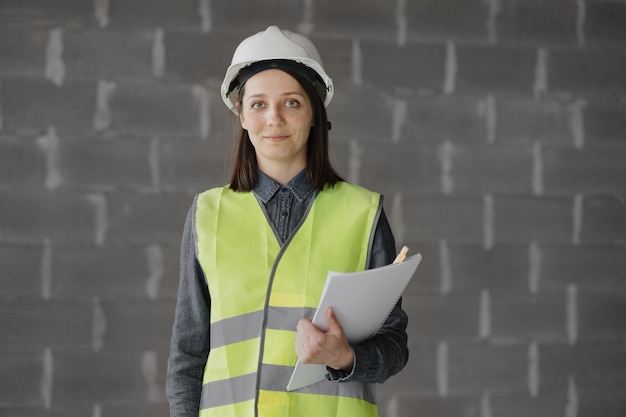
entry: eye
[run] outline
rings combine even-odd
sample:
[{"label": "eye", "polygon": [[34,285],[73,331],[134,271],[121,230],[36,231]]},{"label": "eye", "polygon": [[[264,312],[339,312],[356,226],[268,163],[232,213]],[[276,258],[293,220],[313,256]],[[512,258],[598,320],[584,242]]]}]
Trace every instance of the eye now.
[{"label": "eye", "polygon": [[285,102],[286,107],[294,108],[299,106],[299,101],[295,99],[290,99]]},{"label": "eye", "polygon": [[258,102],[252,102],[250,106],[253,109],[257,109],[255,110],[262,109],[264,107],[264,103],[260,102],[256,101]]}]

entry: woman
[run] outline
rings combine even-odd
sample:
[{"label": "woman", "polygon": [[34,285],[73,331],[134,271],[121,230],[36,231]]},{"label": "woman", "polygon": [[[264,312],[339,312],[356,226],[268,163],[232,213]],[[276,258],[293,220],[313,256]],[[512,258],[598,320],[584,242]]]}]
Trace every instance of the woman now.
[{"label": "woman", "polygon": [[[378,194],[344,181],[331,166],[328,155],[328,123],[325,108],[333,96],[333,87],[314,45],[305,36],[271,27],[244,40],[236,50],[221,87],[223,102],[238,116],[241,126],[230,184],[201,193],[196,198],[187,216],[181,247],[181,276],[168,364],[167,391],[172,416],[378,416],[371,383],[380,383],[401,370],[408,359],[406,327],[408,319],[398,303],[378,333],[366,342],[350,345],[331,309],[325,312],[330,328],[324,333],[311,323],[328,271],[355,271],[391,264],[395,251],[395,243]],[[298,357],[302,362],[327,365],[326,380],[289,393],[285,388]]]}]

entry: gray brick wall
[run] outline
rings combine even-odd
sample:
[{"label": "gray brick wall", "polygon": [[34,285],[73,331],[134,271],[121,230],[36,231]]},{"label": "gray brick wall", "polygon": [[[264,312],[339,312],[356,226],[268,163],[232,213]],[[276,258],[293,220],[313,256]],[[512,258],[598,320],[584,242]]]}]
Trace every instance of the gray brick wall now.
[{"label": "gray brick wall", "polygon": [[379,388],[381,417],[508,416],[623,417],[626,413],[626,5],[622,0],[439,0],[390,1],[76,0],[0,0],[0,415],[15,417],[109,417],[169,415],[163,388],[177,282],[179,236],[193,193],[225,182],[230,155],[233,120],[219,98],[218,87],[235,45],[245,36],[273,24],[309,34],[318,46],[338,90],[330,109],[333,162],[349,179],[386,194],[386,208],[399,243],[424,254],[424,262],[404,299],[409,318],[411,357],[406,369]]}]

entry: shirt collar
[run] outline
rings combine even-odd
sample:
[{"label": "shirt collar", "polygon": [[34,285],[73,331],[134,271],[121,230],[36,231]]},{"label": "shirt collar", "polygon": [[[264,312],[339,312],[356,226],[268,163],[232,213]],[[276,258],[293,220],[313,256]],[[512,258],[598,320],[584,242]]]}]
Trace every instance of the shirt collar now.
[{"label": "shirt collar", "polygon": [[[265,204],[273,197],[273,195],[283,186],[259,170],[257,184],[252,192]],[[303,169],[283,187],[290,190],[299,202],[304,201],[314,189],[312,184],[307,181],[306,168]]]}]

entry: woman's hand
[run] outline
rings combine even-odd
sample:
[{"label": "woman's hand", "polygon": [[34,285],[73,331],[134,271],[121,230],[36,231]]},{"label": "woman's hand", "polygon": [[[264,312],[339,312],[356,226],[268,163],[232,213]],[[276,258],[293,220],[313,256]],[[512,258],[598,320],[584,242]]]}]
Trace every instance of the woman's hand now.
[{"label": "woman's hand", "polygon": [[328,330],[325,332],[313,325],[310,319],[301,319],[296,328],[296,338],[295,347],[297,355],[303,363],[312,364],[321,364],[337,370],[352,371],[354,360],[354,353],[348,342],[343,330],[334,313],[330,306],[325,313],[326,319],[328,323]]}]

